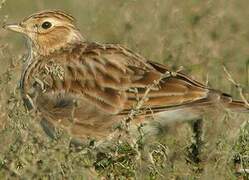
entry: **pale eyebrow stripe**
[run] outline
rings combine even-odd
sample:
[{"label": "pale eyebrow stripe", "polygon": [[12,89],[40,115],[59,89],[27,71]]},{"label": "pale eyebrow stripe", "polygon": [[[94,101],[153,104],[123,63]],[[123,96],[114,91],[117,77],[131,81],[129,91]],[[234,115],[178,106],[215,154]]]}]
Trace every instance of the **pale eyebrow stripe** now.
[{"label": "pale eyebrow stripe", "polygon": [[56,11],[45,11],[47,12],[42,12],[35,14],[32,15],[25,18],[24,19],[23,21],[25,21],[29,19],[30,18],[38,19],[39,18],[46,18],[53,17],[57,18],[61,20],[66,20],[70,22],[75,22],[75,18],[72,17],[72,16],[62,12]]}]

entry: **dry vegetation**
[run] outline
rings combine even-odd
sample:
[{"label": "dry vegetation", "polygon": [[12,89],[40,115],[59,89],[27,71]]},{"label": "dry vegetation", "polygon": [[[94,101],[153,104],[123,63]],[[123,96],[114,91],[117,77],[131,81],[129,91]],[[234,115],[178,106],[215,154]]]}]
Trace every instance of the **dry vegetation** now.
[{"label": "dry vegetation", "polygon": [[[19,95],[18,84],[21,68],[26,52],[23,39],[15,34],[0,30],[0,151],[0,179],[90,179],[98,179],[102,177],[109,179],[172,179],[244,179],[249,179],[249,131],[248,114],[239,114],[217,110],[211,114],[207,115],[202,123],[193,125],[189,123],[177,124],[168,128],[166,133],[155,139],[149,141],[144,139],[142,127],[138,127],[141,133],[134,143],[122,142],[116,142],[110,147],[103,149],[98,148],[90,141],[82,151],[76,151],[68,146],[70,139],[64,132],[59,132],[57,140],[51,140],[41,130],[34,115],[26,111],[23,106]],[[245,97],[249,100],[249,8],[247,0],[211,0],[207,1],[191,0],[187,1],[177,0],[83,0],[56,0],[52,1],[48,0],[2,0],[0,4],[0,23],[15,21],[38,10],[59,8],[70,12],[77,18],[82,32],[90,41],[107,42],[118,42],[125,45],[149,58],[159,62],[166,63],[175,70],[183,65],[185,71],[200,81],[208,83],[211,87],[220,89],[240,99],[240,94],[237,88],[228,80],[222,66],[226,66],[233,79],[240,83]],[[197,128],[196,133],[192,132],[191,127]],[[198,153],[193,152],[197,147]]]}]

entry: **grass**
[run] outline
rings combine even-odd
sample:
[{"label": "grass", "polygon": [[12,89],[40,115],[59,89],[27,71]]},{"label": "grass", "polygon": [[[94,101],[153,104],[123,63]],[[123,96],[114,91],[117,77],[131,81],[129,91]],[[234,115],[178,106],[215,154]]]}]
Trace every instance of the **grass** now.
[{"label": "grass", "polygon": [[[159,137],[145,140],[142,135],[132,143],[125,141],[116,141],[113,146],[103,149],[99,149],[90,141],[82,151],[76,151],[69,146],[70,138],[63,131],[59,131],[59,138],[55,141],[48,138],[39,127],[34,114],[27,112],[23,107],[18,88],[18,80],[20,76],[21,68],[26,52],[23,39],[12,33],[0,30],[0,146],[0,179],[99,179],[103,176],[107,179],[235,179],[243,178],[248,180],[248,174],[244,169],[249,169],[249,126],[247,114],[239,114],[217,110],[206,116],[202,124],[201,145],[198,156],[202,161],[198,163],[190,155],[197,142],[190,123],[177,123],[165,130],[166,132]],[[174,0],[131,0],[121,1],[111,0],[105,1],[95,0],[75,1],[57,0],[53,1],[45,0],[22,0],[16,1],[9,0],[0,2],[0,19],[2,23],[19,21],[23,17],[41,9],[62,9],[74,15],[78,20],[79,26],[85,37],[91,41],[120,43],[140,53],[149,59],[167,64],[174,70],[178,69],[182,65],[185,71],[196,79],[206,83],[213,88],[220,89],[239,99],[240,95],[236,87],[226,79],[226,75],[223,70],[223,64],[235,80],[242,85],[244,95],[248,100],[249,94],[249,9],[247,0],[216,0],[204,1],[192,0],[188,1]]]}]

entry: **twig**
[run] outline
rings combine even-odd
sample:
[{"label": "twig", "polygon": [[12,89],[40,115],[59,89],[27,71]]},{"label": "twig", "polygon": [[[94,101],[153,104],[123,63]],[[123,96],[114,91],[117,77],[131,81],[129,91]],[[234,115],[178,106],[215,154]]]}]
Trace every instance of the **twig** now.
[{"label": "twig", "polygon": [[131,120],[138,114],[140,109],[141,109],[144,104],[148,99],[147,97],[150,91],[154,88],[159,85],[160,81],[165,78],[170,77],[172,73],[168,71],[166,73],[162,74],[162,75],[159,79],[154,81],[152,84],[148,85],[144,94],[142,98],[138,101],[136,105],[124,119],[125,122],[129,122]]},{"label": "twig", "polygon": [[239,92],[241,98],[247,107],[249,107],[249,103],[247,99],[246,98],[243,93],[243,89],[241,85],[242,84],[237,83],[232,77],[231,74],[230,74],[225,66],[223,66],[223,69],[227,76],[227,78],[236,88]]},{"label": "twig", "polygon": [[[139,99],[136,105],[130,110],[129,114],[122,119],[121,122],[120,126],[110,135],[108,139],[110,140],[114,138],[112,137],[115,137],[117,132],[120,131],[120,130],[125,132],[128,133],[129,127],[129,122],[133,120],[140,112],[139,112],[142,107],[144,104],[148,99],[147,97],[150,91],[157,86],[158,86],[162,79],[174,76],[176,76],[178,71],[175,72],[167,71],[163,74],[162,74],[160,78],[156,80],[151,84],[149,84],[146,88],[146,90],[141,99]],[[102,142],[101,142],[97,144],[102,144]],[[119,137],[121,136],[119,135],[118,135]],[[134,93],[136,93],[135,91]]]}]

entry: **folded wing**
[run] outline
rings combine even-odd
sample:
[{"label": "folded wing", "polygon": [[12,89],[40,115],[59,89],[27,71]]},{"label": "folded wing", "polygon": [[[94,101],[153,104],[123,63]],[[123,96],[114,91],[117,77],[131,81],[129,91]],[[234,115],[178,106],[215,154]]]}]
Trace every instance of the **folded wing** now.
[{"label": "folded wing", "polygon": [[[147,88],[160,79],[164,73],[169,73],[167,69],[162,65],[148,61],[139,55],[131,52],[131,51],[117,45],[100,45],[95,43],[85,45],[79,44],[71,50],[71,56],[68,57],[64,67],[65,71],[65,79],[63,85],[67,91],[73,93],[86,100],[91,104],[104,111],[111,114],[126,114],[143,98]],[[157,112],[163,111],[173,107],[177,107],[196,102],[201,100],[207,98],[209,90],[199,83],[181,74],[177,73],[161,79],[159,83],[151,87],[142,108]]]}]

